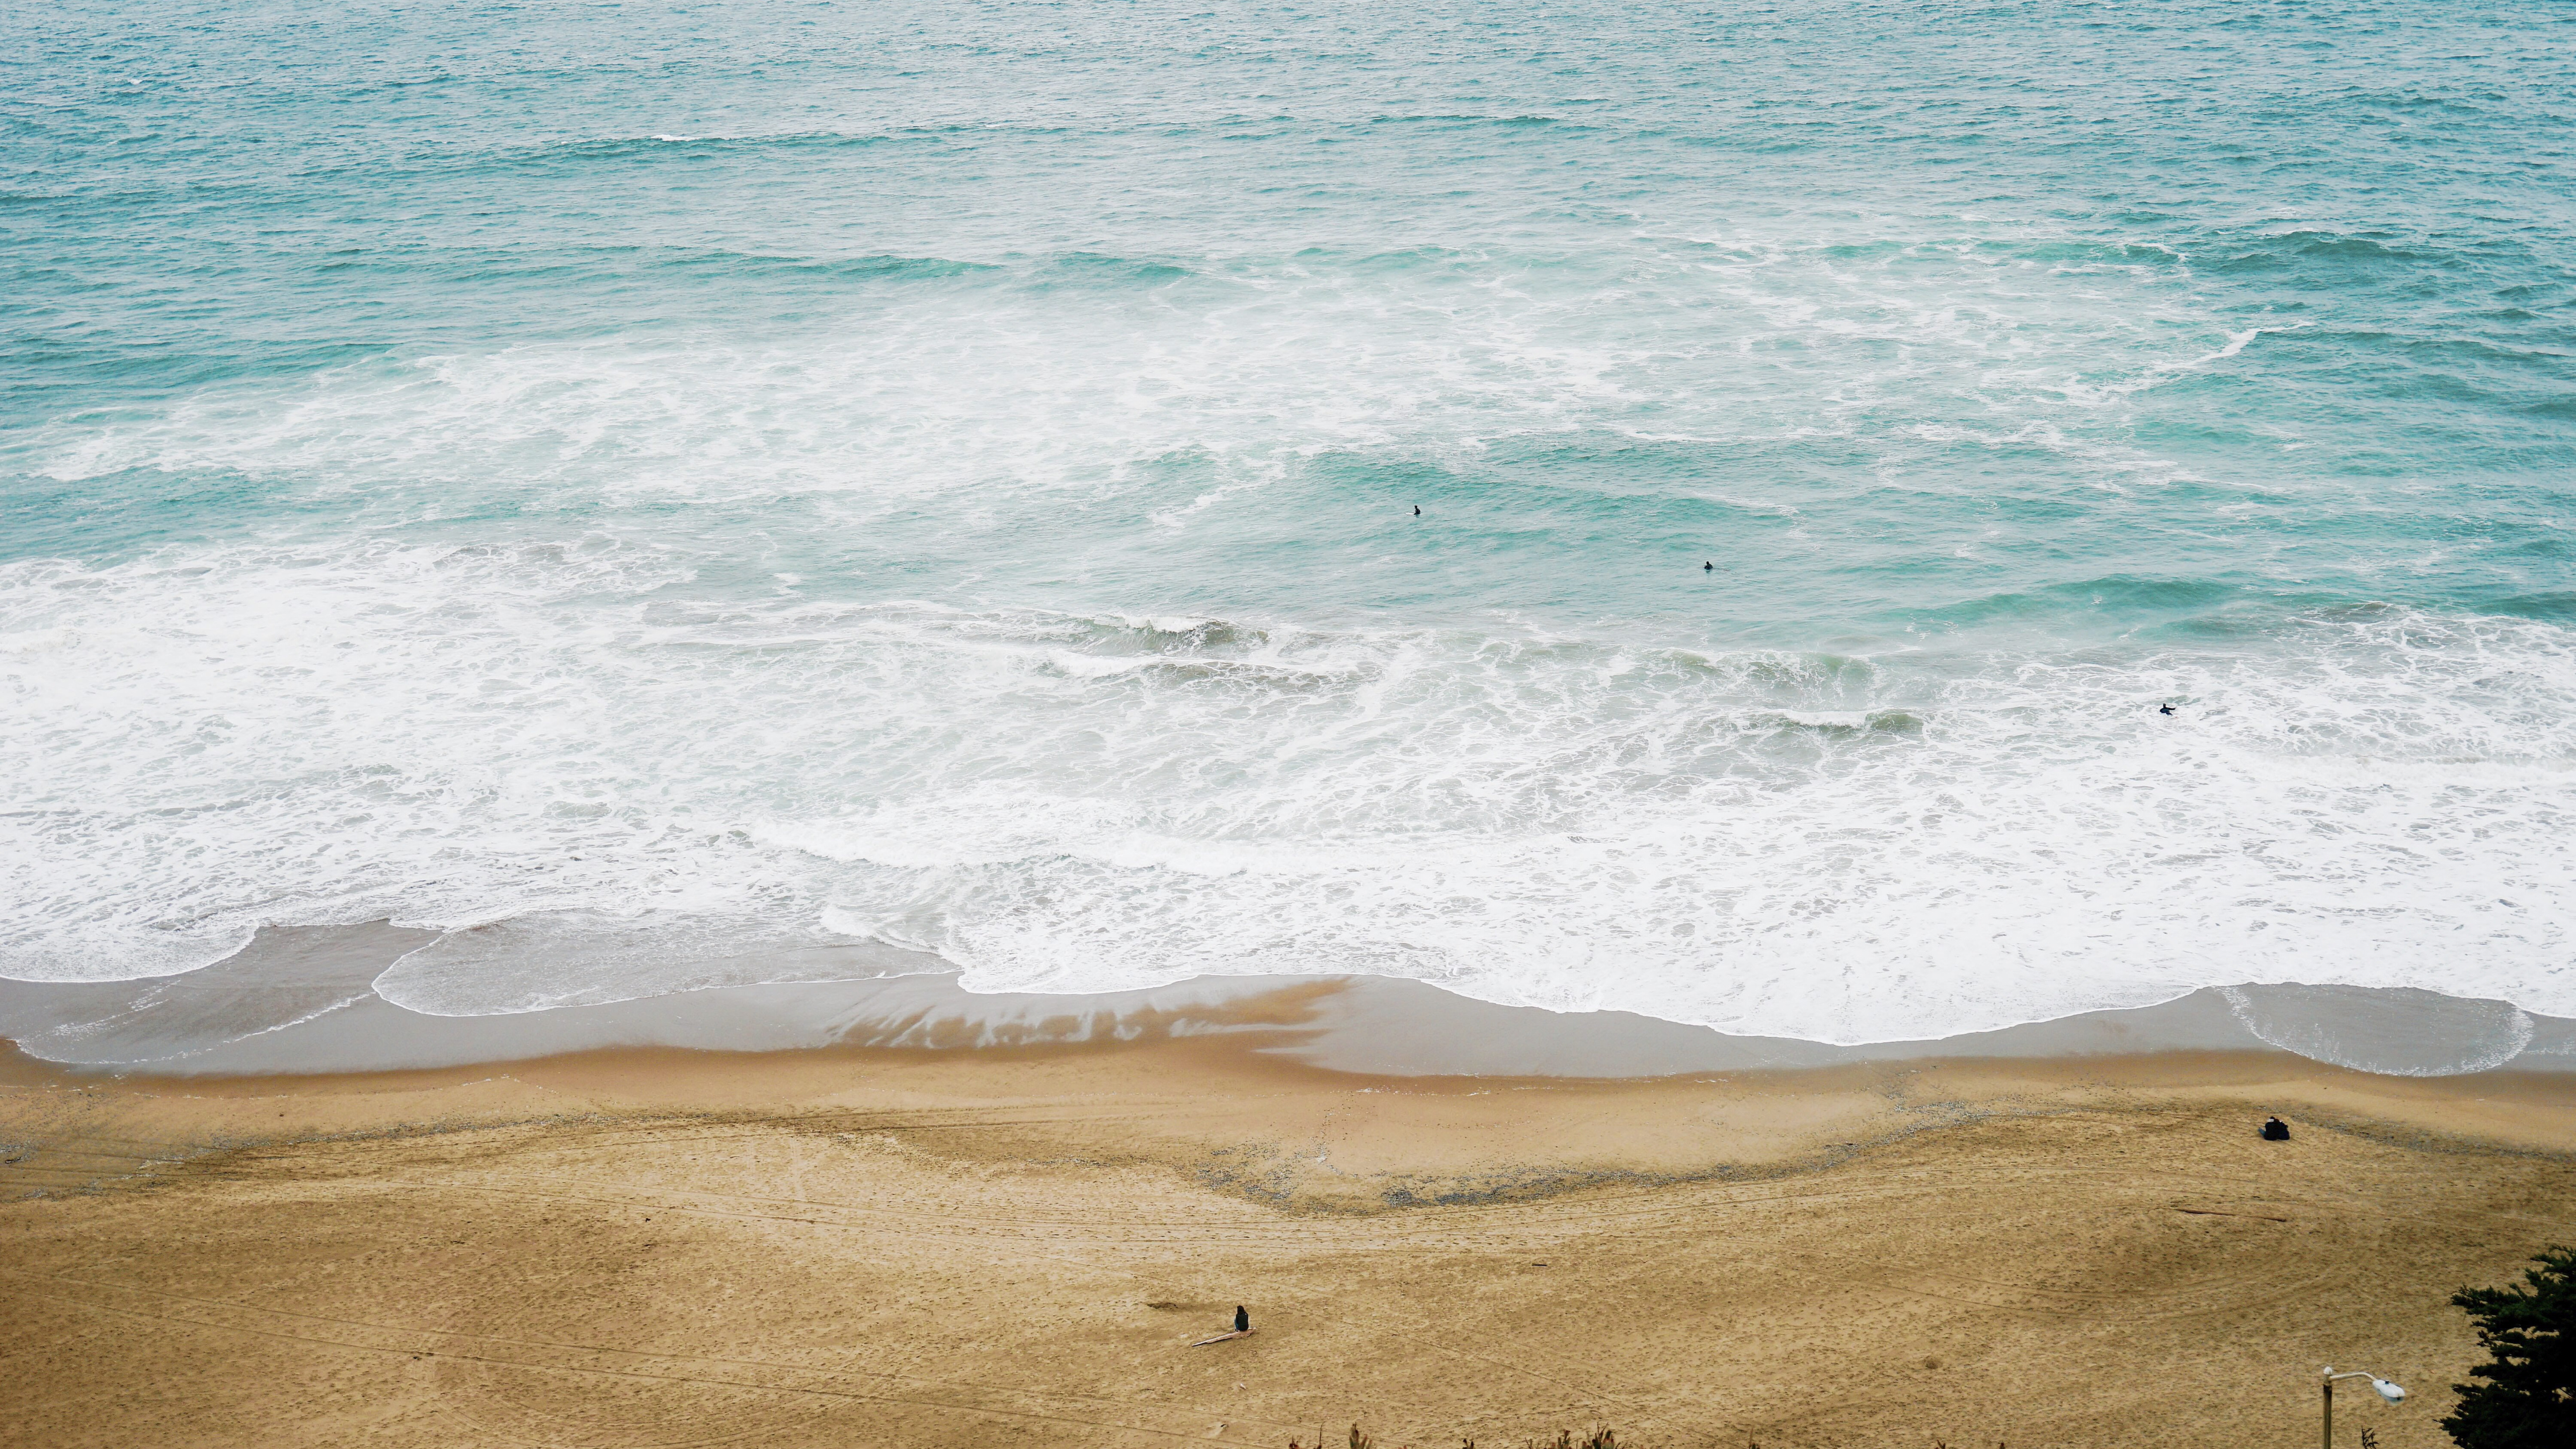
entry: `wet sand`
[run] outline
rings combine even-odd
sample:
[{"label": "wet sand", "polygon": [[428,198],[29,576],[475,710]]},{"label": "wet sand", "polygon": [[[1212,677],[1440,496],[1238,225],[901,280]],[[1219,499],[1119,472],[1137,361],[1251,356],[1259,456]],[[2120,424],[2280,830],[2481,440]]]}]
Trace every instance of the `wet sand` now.
[{"label": "wet sand", "polygon": [[2510,1004],[2413,990],[2256,983],[2200,990],[2172,1000],[1942,1038],[1852,1045],[1732,1033],[1618,1011],[1562,1011],[1475,1001],[1418,981],[1373,977],[1206,976],[1146,990],[1083,994],[988,993],[965,990],[954,967],[937,957],[883,946],[850,947],[751,964],[755,982],[498,1015],[438,1016],[408,1010],[375,991],[378,975],[436,933],[378,924],[265,930],[231,959],[177,976],[93,983],[0,982],[0,1035],[37,1059],[90,1070],[170,1076],[229,1076],[374,1071],[522,1060],[611,1047],[672,1046],[744,1052],[825,1046],[949,1047],[1067,1044],[1185,1034],[1262,1033],[1263,1049],[1338,1070],[1408,1075],[1477,1074],[1618,1077],[1962,1057],[2038,1058],[2175,1051],[2291,1051],[2333,1064],[2401,1075],[2442,1075],[2499,1067],[2576,1072],[2576,1020],[2523,1012]]},{"label": "wet sand", "polygon": [[[102,1077],[15,1057],[0,1076],[0,1274],[7,1275],[10,1442],[53,1445],[924,1445],[1340,1442],[1354,1420],[1392,1444],[1509,1443],[1603,1421],[1657,1445],[2261,1444],[2313,1442],[2319,1364],[2367,1367],[2414,1390],[2402,1408],[2346,1395],[2344,1434],[2370,1425],[2389,1449],[2446,1444],[2435,1424],[2475,1350],[2449,1292],[2503,1279],[2543,1243],[2576,1241],[2576,1076],[2518,1069],[2439,1078],[2371,1076],[2268,1050],[1851,1061],[1626,1079],[1372,1074],[1298,1060],[1349,997],[1328,987],[1126,1016],[1084,1040],[962,1049],[845,1046],[751,1053],[635,1048],[367,1075]],[[1242,1302],[1259,1332],[1202,1349]],[[2293,1122],[2289,1144],[2255,1138],[2267,1110]]]}]

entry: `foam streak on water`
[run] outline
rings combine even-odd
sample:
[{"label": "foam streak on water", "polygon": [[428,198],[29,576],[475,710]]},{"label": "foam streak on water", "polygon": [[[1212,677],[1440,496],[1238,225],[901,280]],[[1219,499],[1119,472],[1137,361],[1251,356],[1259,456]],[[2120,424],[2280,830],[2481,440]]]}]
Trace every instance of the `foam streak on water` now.
[{"label": "foam streak on water", "polygon": [[2576,23],[2554,8],[1800,7],[1734,16],[1597,4],[1526,17],[1437,4],[1280,11],[903,5],[312,13],[291,5],[13,18],[0,285],[0,976],[114,980],[203,967],[265,925],[392,921],[444,931],[378,983],[415,1010],[477,1015],[847,969],[831,947],[870,939],[939,952],[980,989],[1111,991],[1207,972],[1383,972],[1512,1003],[1606,1008],[1840,1042],[1925,1037],[2262,979],[2421,988],[2576,1013],[2576,181],[2562,142]]}]

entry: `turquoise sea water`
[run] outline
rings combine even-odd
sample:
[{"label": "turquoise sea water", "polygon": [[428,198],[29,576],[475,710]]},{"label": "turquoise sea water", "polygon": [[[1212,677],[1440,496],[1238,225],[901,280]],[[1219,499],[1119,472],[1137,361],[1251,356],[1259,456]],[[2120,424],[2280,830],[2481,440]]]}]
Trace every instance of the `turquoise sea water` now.
[{"label": "turquoise sea water", "polygon": [[450,932],[378,983],[417,1010],[474,1014],[834,970],[831,945],[876,940],[940,952],[983,988],[1113,989],[1209,971],[1381,971],[1488,997],[1851,1041],[1965,1030],[2254,979],[2420,986],[2576,1015],[2576,12],[2550,5],[1649,5],[760,4],[24,6],[0,17],[0,976],[145,977],[218,960],[261,925],[394,920]]}]

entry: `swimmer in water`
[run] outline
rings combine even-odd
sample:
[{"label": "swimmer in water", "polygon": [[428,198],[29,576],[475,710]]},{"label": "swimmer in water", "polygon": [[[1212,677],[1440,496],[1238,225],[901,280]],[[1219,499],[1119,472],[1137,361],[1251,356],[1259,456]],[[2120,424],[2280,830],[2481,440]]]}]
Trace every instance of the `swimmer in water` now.
[{"label": "swimmer in water", "polygon": [[1703,567],[1704,572],[1713,572],[1714,567],[1713,562],[1704,562]]},{"label": "swimmer in water", "polygon": [[2176,714],[2176,710],[2172,704],[2167,703],[2159,706],[2159,713],[2166,716],[2172,716]]}]

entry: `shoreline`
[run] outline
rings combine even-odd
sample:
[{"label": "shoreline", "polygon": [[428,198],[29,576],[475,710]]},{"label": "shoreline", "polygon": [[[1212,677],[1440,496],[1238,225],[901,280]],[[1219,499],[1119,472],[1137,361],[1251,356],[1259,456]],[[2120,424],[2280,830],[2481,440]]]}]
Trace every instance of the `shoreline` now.
[{"label": "shoreline", "polygon": [[177,977],[97,983],[0,982],[0,1037],[28,1058],[89,1074],[157,1077],[268,1076],[496,1065],[606,1049],[659,1047],[749,1053],[843,1047],[971,1049],[1252,1033],[1269,1053],[1332,1070],[1402,1076],[1482,1075],[1615,1078],[1962,1058],[2078,1058],[2160,1052],[2267,1052],[2384,1075],[2438,1077],[2498,1070],[2576,1072],[2576,1022],[2493,1002],[2407,989],[2250,983],[2200,989],[2175,999],[1945,1037],[1848,1045],[1722,1031],[1621,1011],[1562,1011],[1488,1003],[1412,979],[1364,976],[1205,976],[1145,990],[1089,994],[971,993],[938,958],[885,950],[850,966],[877,968],[855,978],[717,986],[603,1003],[483,1016],[440,1016],[411,1011],[375,993],[373,978],[427,933],[377,925],[268,932],[232,959]]}]

